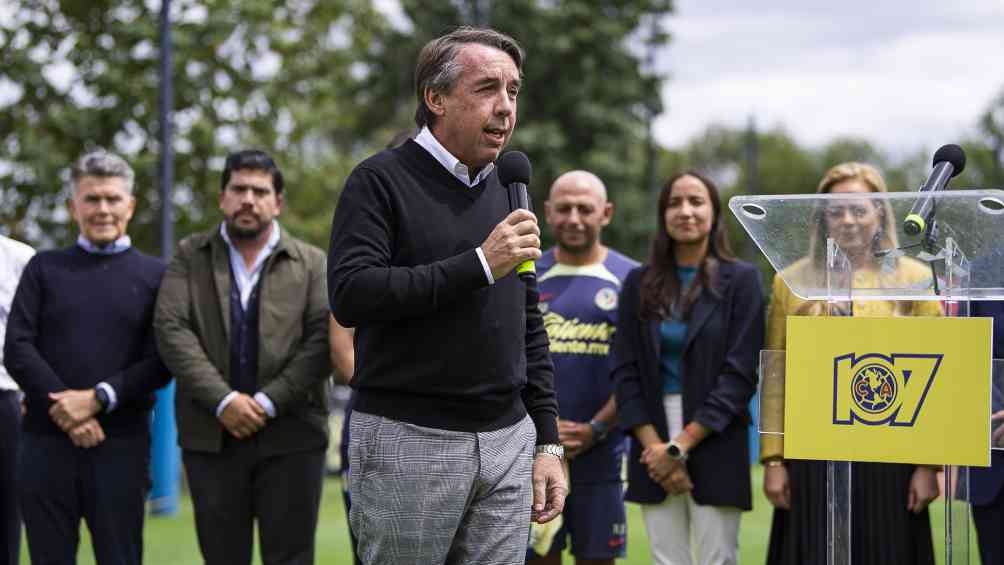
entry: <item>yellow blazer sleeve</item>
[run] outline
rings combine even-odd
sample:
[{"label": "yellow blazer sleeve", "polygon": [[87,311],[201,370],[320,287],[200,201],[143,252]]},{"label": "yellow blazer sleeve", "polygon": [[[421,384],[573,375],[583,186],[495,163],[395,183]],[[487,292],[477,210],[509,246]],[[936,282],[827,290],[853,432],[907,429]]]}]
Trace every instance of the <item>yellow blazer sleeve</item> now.
[{"label": "yellow blazer sleeve", "polygon": [[915,301],[912,310],[911,315],[925,317],[939,317],[944,316],[944,309],[942,303],[939,301],[925,301]]},{"label": "yellow blazer sleeve", "polygon": [[788,306],[792,294],[779,274],[775,274],[772,286],[772,297],[768,309],[765,348],[771,350],[785,350],[786,334],[786,320],[788,313]]},{"label": "yellow blazer sleeve", "polygon": [[[786,334],[786,321],[790,300],[793,296],[780,275],[775,274],[773,281],[771,302],[768,308],[766,340],[766,350],[785,350]],[[760,417],[764,429],[778,430],[783,429],[784,409],[784,400],[783,381],[768,380],[764,382],[761,388],[760,407]],[[772,434],[760,434],[760,461],[783,456],[783,436]]]}]

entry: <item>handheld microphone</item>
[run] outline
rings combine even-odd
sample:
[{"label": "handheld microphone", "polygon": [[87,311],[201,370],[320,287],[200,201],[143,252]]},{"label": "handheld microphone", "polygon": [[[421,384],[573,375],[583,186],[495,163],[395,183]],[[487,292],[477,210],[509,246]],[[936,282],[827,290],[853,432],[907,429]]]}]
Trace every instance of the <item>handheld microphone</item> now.
[{"label": "handheld microphone", "polygon": [[[917,191],[921,193],[933,193],[944,189],[951,178],[961,173],[964,168],[966,161],[965,153],[959,145],[949,144],[943,146],[936,151],[933,160],[933,170],[927,179]],[[916,202],[904,220],[903,229],[907,235],[918,235],[925,231],[935,212],[935,199],[933,194],[927,194]]]},{"label": "handheld microphone", "polygon": [[[526,155],[519,151],[509,151],[501,156],[497,161],[498,175],[501,184],[505,186],[510,196],[510,202],[513,209],[524,209],[532,211],[527,186],[530,180],[532,169],[530,162]],[[535,265],[533,260],[527,260],[517,265],[516,272],[521,280],[530,281],[536,279]]]}]

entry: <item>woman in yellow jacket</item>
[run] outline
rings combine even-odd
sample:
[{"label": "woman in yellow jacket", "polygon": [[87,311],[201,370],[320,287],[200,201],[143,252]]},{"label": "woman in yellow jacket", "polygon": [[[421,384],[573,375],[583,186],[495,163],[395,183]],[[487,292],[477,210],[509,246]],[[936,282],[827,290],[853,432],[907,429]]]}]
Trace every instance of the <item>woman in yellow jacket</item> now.
[{"label": "woman in yellow jacket", "polygon": [[[935,471],[928,467],[896,464],[854,463],[852,469],[852,562],[857,565],[878,564],[934,564],[934,554],[927,505],[939,494]],[[931,278],[928,266],[909,258],[877,259],[876,251],[896,248],[896,234],[893,215],[888,204],[866,200],[833,202],[818,210],[817,231],[811,236],[809,254],[785,270],[785,278],[819,284],[825,275],[826,237],[834,238],[853,266],[853,288],[898,288]],[[764,435],[761,444],[761,462],[765,465],[764,492],[775,507],[767,558],[768,565],[797,565],[826,563],[826,462],[783,459],[783,436]],[[786,344],[786,318],[790,315],[827,315],[827,303],[819,301],[805,301],[792,294],[780,275],[775,275],[768,314],[766,347],[782,351]],[[832,167],[821,180],[817,193],[861,193],[886,192],[886,184],[876,169],[863,163],[849,162]],[[871,300],[844,305],[842,314],[867,317],[943,315],[939,301],[895,301]]]}]

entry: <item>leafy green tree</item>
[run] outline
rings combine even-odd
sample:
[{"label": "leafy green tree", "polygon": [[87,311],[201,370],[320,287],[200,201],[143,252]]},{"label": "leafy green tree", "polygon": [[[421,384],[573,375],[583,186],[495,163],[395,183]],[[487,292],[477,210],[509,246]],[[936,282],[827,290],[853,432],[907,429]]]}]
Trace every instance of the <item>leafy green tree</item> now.
[{"label": "leafy green tree", "polygon": [[[175,97],[174,125],[176,233],[179,237],[218,221],[216,209],[223,155],[240,147],[259,147],[275,154],[288,179],[289,195],[282,222],[316,243],[324,244],[339,181],[359,158],[370,150],[369,140],[380,133],[363,120],[370,100],[360,95],[366,76],[357,63],[387,28],[385,18],[368,2],[351,0],[315,2],[177,0],[172,3]],[[86,150],[101,146],[124,155],[136,169],[138,208],[130,231],[138,246],[152,252],[158,248],[159,201],[156,180],[158,152],[158,5],[140,0],[47,1],[15,0],[0,24],[0,83],[9,96],[0,103],[0,222],[8,232],[43,246],[65,244],[75,233],[64,211],[68,165]]]},{"label": "leafy green tree", "polygon": [[991,188],[1004,189],[1004,88],[1000,93],[994,98],[980,117],[976,135],[963,141],[962,145],[968,158],[966,168],[958,180],[952,182],[954,186],[973,188]]},{"label": "leafy green tree", "polygon": [[[515,146],[527,152],[535,165],[533,193],[539,206],[554,177],[571,168],[591,169],[605,179],[618,206],[618,220],[608,234],[612,244],[632,251],[643,249],[650,223],[640,221],[651,197],[645,172],[650,162],[646,141],[646,121],[660,111],[660,76],[643,69],[644,53],[664,45],[669,38],[655,23],[671,10],[670,0],[566,0],[557,2],[466,0],[433,3],[403,0],[393,26],[371,2],[356,0],[270,2],[266,1],[175,0],[172,4],[175,95],[175,212],[178,237],[217,222],[216,203],[223,155],[237,148],[255,146],[275,154],[290,187],[282,222],[309,240],[324,246],[336,195],[353,165],[382,146],[397,132],[411,127],[415,103],[411,73],[423,43],[459,24],[490,25],[515,36],[529,52]],[[68,243],[74,233],[64,208],[68,164],[87,149],[100,146],[123,154],[137,170],[138,213],[130,230],[140,248],[156,250],[160,205],[156,182],[159,5],[141,0],[49,1],[15,0],[7,18],[0,19],[1,89],[12,94],[0,102],[0,224],[8,232],[42,246]]]},{"label": "leafy green tree", "polygon": [[560,0],[555,2],[463,0],[434,3],[412,0],[401,0],[401,11],[408,22],[391,33],[384,48],[374,50],[366,65],[372,70],[366,90],[383,102],[368,120],[372,123],[394,123],[400,128],[411,127],[416,101],[412,81],[413,69],[419,50],[429,40],[458,25],[487,25],[515,37],[527,52],[517,125],[511,147],[524,151],[533,163],[532,195],[539,209],[554,178],[570,169],[587,169],[601,176],[617,206],[616,220],[604,233],[608,243],[636,255],[643,251],[651,229],[648,216],[651,194],[646,177],[646,119],[661,110],[660,89],[661,77],[644,69],[644,49],[661,47],[669,37],[652,23],[671,11],[670,0]]}]

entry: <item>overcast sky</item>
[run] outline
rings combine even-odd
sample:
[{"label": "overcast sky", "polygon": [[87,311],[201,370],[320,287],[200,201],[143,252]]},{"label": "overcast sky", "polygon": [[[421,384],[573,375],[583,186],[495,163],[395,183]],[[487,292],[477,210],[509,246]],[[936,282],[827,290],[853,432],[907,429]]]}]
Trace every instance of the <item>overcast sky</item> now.
[{"label": "overcast sky", "polygon": [[[664,145],[677,148],[714,123],[744,126],[752,114],[761,130],[783,125],[801,143],[817,146],[839,136],[861,136],[894,155],[933,150],[973,132],[979,115],[1004,87],[1004,0],[758,0],[675,0],[676,11],[665,19],[665,28],[673,35],[670,44],[657,55],[656,68],[669,75],[663,90],[664,112],[655,122],[656,138]],[[402,19],[396,0],[373,0],[391,19]],[[9,16],[10,4],[0,0],[0,17]],[[0,83],[0,104],[11,90]]]},{"label": "overcast sky", "polygon": [[979,115],[1004,87],[1004,0],[877,0],[811,1],[677,0],[675,13],[665,21],[673,38],[656,63],[670,75],[663,92],[665,111],[656,122],[656,137],[662,144],[676,148],[715,122],[742,126],[752,114],[761,129],[782,125],[801,142],[817,146],[837,136],[853,135],[870,140],[880,148],[896,154],[936,148],[974,130]]}]

